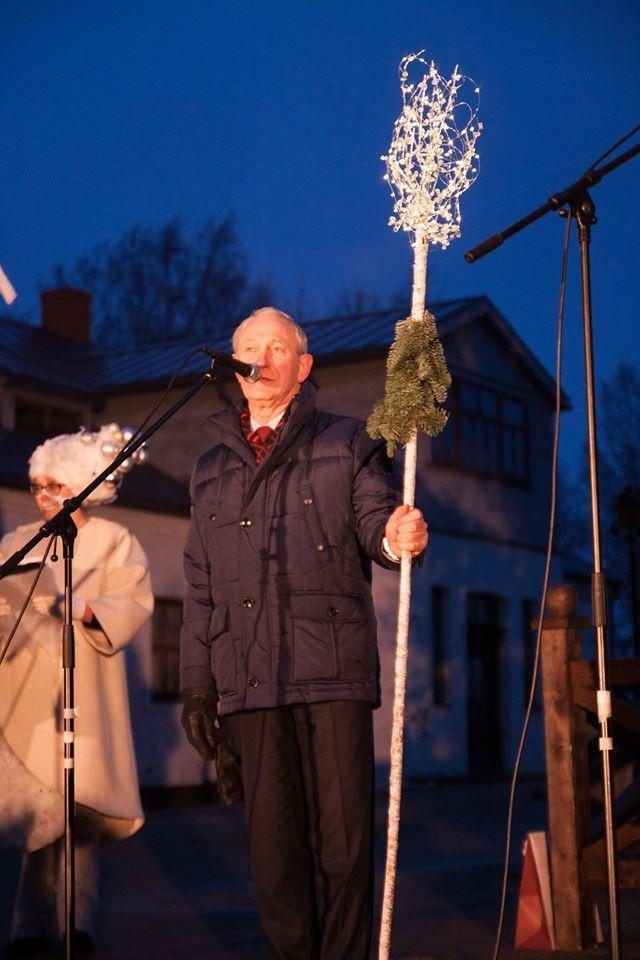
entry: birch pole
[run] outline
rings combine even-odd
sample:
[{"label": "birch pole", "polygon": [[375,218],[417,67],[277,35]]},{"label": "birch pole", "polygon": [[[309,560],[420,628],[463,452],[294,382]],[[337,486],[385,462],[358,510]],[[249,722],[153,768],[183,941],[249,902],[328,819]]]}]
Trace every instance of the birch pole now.
[{"label": "birch pole", "polygon": [[[396,337],[389,351],[385,398],[376,404],[367,424],[372,437],[385,437],[390,455],[398,442],[404,444],[403,502],[413,508],[415,497],[418,428],[434,437],[444,428],[448,415],[442,406],[451,382],[433,317],[426,311],[427,258],[430,244],[437,243],[444,249],[460,232],[459,195],[473,183],[477,175],[475,144],[483,125],[476,123],[477,109],[457,100],[459,88],[468,80],[455,69],[449,81],[442,79],[433,62],[422,60],[422,51],[405,57],[399,66],[403,108],[394,128],[389,154],[384,156],[394,204],[394,214],[388,223],[396,230],[403,229],[411,234],[414,256],[411,316],[396,326]],[[378,960],[388,960],[393,916],[402,789],[403,743],[410,616],[412,559],[410,552],[404,551],[401,556],[395,663],[394,695],[390,759],[389,800],[386,860]],[[429,68],[417,86],[409,81],[409,67],[415,60]]]}]

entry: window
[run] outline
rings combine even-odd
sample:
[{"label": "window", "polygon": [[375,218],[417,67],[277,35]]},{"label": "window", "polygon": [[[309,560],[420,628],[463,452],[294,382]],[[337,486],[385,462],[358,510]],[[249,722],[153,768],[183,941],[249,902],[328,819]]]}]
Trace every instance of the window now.
[{"label": "window", "polygon": [[437,587],[432,588],[431,594],[432,606],[432,653],[433,675],[433,702],[435,706],[449,706],[449,698],[447,660],[447,626],[449,622],[449,588]]},{"label": "window", "polygon": [[[538,614],[538,604],[531,600],[522,600],[522,633],[523,655],[523,701],[526,707],[529,698],[534,666],[537,632],[531,625],[533,620]],[[533,712],[541,712],[541,681],[539,672],[536,691],[532,708]]]},{"label": "window", "polygon": [[480,385],[465,381],[454,382],[450,395],[450,420],[441,435],[432,441],[433,462],[483,476],[498,478],[511,483],[525,483],[528,479],[528,439],[526,405],[523,400]]},{"label": "window", "polygon": [[156,597],[152,623],[152,700],[157,701],[173,701],[179,699],[179,642],[182,619],[182,601],[178,599]]},{"label": "window", "polygon": [[52,436],[62,433],[74,433],[82,426],[82,415],[80,411],[70,408],[47,405],[41,405],[36,402],[22,399],[16,396],[15,405],[15,430],[27,433]]},{"label": "window", "polygon": [[467,733],[469,774],[473,777],[499,776],[503,771],[504,733],[502,716],[504,707],[503,694],[502,654],[505,640],[505,603],[502,597],[487,593],[469,593],[467,599]]}]

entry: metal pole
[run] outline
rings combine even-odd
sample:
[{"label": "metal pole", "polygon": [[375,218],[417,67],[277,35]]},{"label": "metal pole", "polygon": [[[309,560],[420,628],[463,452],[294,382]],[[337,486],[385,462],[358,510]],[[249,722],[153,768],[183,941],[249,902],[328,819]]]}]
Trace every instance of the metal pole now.
[{"label": "metal pole", "polygon": [[65,960],[74,960],[75,954],[75,741],[75,703],[74,690],[75,646],[74,629],[72,621],[73,559],[74,541],[78,531],[74,522],[70,516],[61,532],[65,573],[64,600],[64,620],[62,642],[62,660],[64,685],[63,706],[63,761],[64,783],[65,834]]},{"label": "metal pole", "polygon": [[596,222],[594,203],[585,189],[570,205],[578,226],[578,238],[580,247],[587,425],[593,556],[592,589],[592,612],[596,635],[598,687],[597,692],[598,720],[600,729],[599,748],[601,753],[608,896],[610,931],[610,955],[613,960],[621,960],[622,954],[620,945],[618,878],[615,826],[613,815],[613,779],[612,760],[613,742],[610,729],[611,711],[611,693],[608,686],[607,619],[606,579],[602,569],[601,556],[596,417],[595,400],[589,247],[592,224]]}]

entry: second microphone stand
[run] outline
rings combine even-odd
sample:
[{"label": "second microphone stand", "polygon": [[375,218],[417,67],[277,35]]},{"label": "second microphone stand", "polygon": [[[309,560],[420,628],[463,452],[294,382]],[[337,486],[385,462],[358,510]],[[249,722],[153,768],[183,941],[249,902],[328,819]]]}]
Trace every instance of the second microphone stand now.
[{"label": "second microphone stand", "polygon": [[544,204],[503,231],[489,238],[465,254],[467,262],[474,262],[500,245],[509,237],[551,211],[561,212],[566,206],[577,224],[581,269],[582,311],[585,369],[586,405],[593,565],[592,576],[592,614],[596,637],[597,657],[597,711],[600,735],[599,746],[601,756],[610,940],[610,955],[613,960],[621,960],[620,921],[617,854],[613,807],[613,740],[611,732],[611,692],[609,688],[608,668],[606,579],[602,568],[601,529],[598,482],[598,466],[590,263],[589,247],[592,227],[596,222],[595,207],[588,190],[613,170],[640,153],[640,146],[635,146],[603,167],[590,169],[579,180],[555,194]]}]

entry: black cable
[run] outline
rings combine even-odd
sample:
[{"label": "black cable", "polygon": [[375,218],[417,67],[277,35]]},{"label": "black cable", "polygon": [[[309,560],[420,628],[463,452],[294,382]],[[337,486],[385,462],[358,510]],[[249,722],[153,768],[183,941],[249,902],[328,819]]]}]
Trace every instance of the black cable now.
[{"label": "black cable", "polygon": [[556,387],[554,427],[551,476],[551,503],[545,565],[537,631],[535,654],[528,700],[522,731],[516,755],[509,795],[504,863],[499,917],[492,960],[498,960],[503,932],[512,834],[513,815],[518,775],[535,698],[540,658],[542,629],[547,596],[554,535],[557,497],[557,471],[562,390],[561,383],[562,334],[566,293],[567,268],[572,218],[571,212],[566,212],[567,220],[564,240],[557,325],[556,360]]},{"label": "black cable", "polygon": [[142,422],[136,429],[131,438],[125,443],[120,452],[125,452],[134,442],[160,407],[161,407],[173,386],[180,372],[190,360],[200,352],[201,348],[199,347],[193,350],[179,365],[172,376],[161,397],[150,411]]},{"label": "black cable", "polygon": [[586,169],[584,176],[592,171],[605,159],[620,146],[636,133],[640,130],[640,124],[632,129],[623,137],[615,143]]},{"label": "black cable", "polygon": [[[42,561],[40,563],[36,574],[19,613],[16,621],[0,653],[0,666],[2,665],[12,640],[21,622],[35,589],[44,568],[45,563],[51,547],[58,534],[54,533],[49,539]],[[20,572],[20,566],[18,566],[14,572]]]}]

